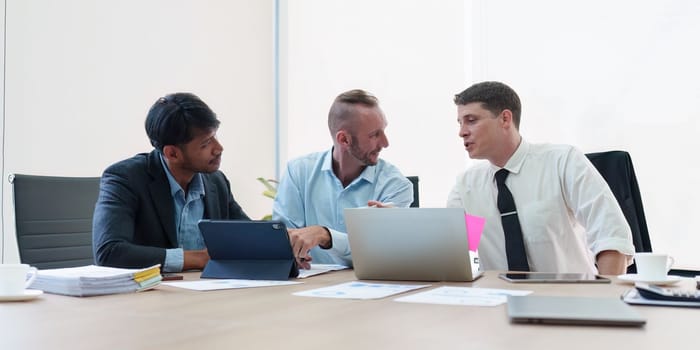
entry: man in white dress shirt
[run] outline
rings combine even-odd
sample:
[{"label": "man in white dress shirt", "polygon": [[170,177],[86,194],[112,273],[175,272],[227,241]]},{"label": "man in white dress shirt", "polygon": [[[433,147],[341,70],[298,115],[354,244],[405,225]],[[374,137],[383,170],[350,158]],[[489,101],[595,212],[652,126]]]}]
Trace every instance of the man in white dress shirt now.
[{"label": "man in white dress shirt", "polygon": [[469,213],[487,218],[479,249],[482,268],[489,270],[508,270],[508,259],[506,255],[506,240],[497,201],[498,191],[494,176],[499,169],[510,171],[504,183],[512,195],[521,229],[529,270],[551,272],[585,272],[615,275],[624,273],[634,254],[630,228],[608,185],[582,152],[569,145],[531,144],[526,142],[519,133],[521,107],[518,95],[508,86],[499,82],[481,82],[473,85],[456,96],[454,100],[458,112],[457,119],[460,126],[459,136],[463,139],[465,148],[472,159],[483,159],[489,161],[476,164],[458,176],[456,184],[448,197],[448,207],[462,207]]}]

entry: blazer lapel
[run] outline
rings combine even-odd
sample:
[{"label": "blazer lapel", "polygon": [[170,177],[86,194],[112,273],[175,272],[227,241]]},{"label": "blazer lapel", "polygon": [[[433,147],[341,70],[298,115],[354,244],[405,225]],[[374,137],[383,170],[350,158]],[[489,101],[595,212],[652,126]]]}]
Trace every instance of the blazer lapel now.
[{"label": "blazer lapel", "polygon": [[209,179],[208,175],[202,176],[204,184],[205,190],[205,195],[204,199],[205,205],[204,218],[213,219],[219,219],[223,217],[220,215],[221,209],[220,205],[218,201],[218,189]]},{"label": "blazer lapel", "polygon": [[162,166],[158,151],[153,150],[149,155],[149,165],[148,170],[152,180],[149,185],[149,189],[153,203],[165,232],[167,238],[171,247],[178,247],[177,236],[175,225],[175,217],[172,197],[170,193],[170,187],[166,175]]}]

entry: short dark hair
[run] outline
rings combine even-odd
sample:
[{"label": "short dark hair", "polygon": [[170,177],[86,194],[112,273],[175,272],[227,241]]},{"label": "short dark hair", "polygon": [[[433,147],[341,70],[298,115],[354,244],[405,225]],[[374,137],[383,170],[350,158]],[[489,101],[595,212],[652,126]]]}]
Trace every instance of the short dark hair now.
[{"label": "short dark hair", "polygon": [[187,143],[193,139],[195,135],[194,130],[204,130],[217,129],[220,123],[215,114],[200,98],[191,93],[174,93],[158,99],[150,109],[145,122],[145,129],[152,145],[161,152],[166,145],[182,145]]},{"label": "short dark hair", "polygon": [[328,117],[328,126],[332,135],[340,129],[342,125],[349,121],[355,116],[354,110],[352,106],[359,104],[370,108],[377,107],[379,102],[377,98],[371,94],[361,89],[355,89],[341,93],[341,94],[336,97],[330,109]]},{"label": "short dark hair", "polygon": [[505,109],[510,110],[513,115],[513,119],[516,129],[519,129],[521,110],[521,102],[516,92],[507,85],[500,82],[491,81],[487,81],[474,84],[454,97],[454,103],[457,105],[466,105],[475,102],[480,102],[482,107],[497,115]]}]

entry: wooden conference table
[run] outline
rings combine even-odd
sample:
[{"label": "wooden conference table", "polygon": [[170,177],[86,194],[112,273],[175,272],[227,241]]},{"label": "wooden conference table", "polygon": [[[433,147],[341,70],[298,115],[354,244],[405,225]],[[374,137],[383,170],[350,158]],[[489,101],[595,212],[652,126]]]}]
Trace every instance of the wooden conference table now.
[{"label": "wooden conference table", "polygon": [[[390,348],[410,349],[423,348],[516,349],[606,349],[618,347],[628,349],[697,348],[700,309],[647,306],[634,306],[648,321],[643,328],[511,324],[507,318],[505,305],[490,307],[433,305],[395,302],[393,297],[376,300],[327,299],[296,296],[292,293],[356,280],[352,270],[344,270],[311,277],[297,285],[199,292],[162,285],[153,290],[139,293],[80,298],[46,294],[33,301],[0,303],[0,349],[278,349],[367,349]],[[511,284],[497,278],[497,271],[487,271],[485,276],[471,283],[432,283],[433,286],[445,285],[532,290],[534,295],[557,295],[617,297],[632,286],[613,279],[612,284]],[[678,286],[694,288],[694,280],[683,280]],[[185,280],[199,279],[199,273],[185,273]]]}]

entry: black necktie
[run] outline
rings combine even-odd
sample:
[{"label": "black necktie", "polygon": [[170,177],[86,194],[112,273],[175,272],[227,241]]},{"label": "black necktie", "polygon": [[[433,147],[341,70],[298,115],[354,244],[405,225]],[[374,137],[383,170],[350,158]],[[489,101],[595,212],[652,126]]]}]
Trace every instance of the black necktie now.
[{"label": "black necktie", "polygon": [[514,271],[529,271],[529,266],[524,246],[521,228],[519,221],[515,204],[511,193],[505,184],[505,181],[510,172],[504,168],[495,173],[498,191],[497,204],[501,217],[505,237],[506,252],[509,270]]}]

